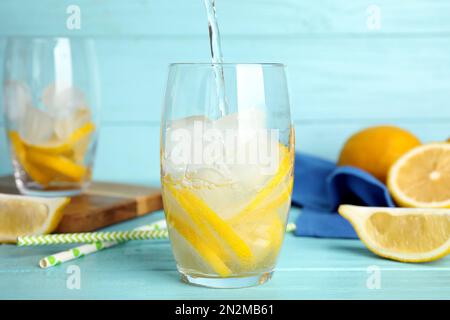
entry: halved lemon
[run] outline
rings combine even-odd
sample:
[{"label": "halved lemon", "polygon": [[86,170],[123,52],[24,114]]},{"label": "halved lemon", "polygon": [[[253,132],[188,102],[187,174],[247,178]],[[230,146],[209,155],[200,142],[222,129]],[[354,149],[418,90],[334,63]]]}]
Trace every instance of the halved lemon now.
[{"label": "halved lemon", "polygon": [[406,153],[391,167],[388,177],[388,187],[396,202],[403,207],[432,208],[450,208],[450,144],[446,143],[432,143],[417,147]]},{"label": "halved lemon", "polygon": [[69,198],[62,197],[58,198],[47,198],[33,197],[5,194],[0,194],[0,242],[15,242],[17,237],[27,235],[36,235],[49,233],[55,230],[61,220],[64,207],[70,202]]},{"label": "halved lemon", "polygon": [[380,256],[394,260],[405,262],[426,262],[439,259],[450,253],[450,209],[439,209],[423,208],[419,209],[403,208],[365,207],[346,205],[341,205],[337,211],[352,224],[362,242],[366,245],[369,250]]}]

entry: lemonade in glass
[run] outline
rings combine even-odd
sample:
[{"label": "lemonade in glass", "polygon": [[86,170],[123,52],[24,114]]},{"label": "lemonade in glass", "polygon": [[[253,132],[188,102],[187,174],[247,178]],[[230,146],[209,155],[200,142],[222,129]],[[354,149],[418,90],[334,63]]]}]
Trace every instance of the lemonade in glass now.
[{"label": "lemonade in glass", "polygon": [[283,241],[292,192],[294,151],[293,144],[293,130],[290,120],[289,105],[283,66],[277,64],[221,65],[227,90],[227,101],[221,104],[215,92],[217,66],[209,64],[174,64],[170,69],[161,133],[161,177],[164,206],[173,251],[179,271],[186,282],[211,287],[242,287],[265,283],[271,276]]}]

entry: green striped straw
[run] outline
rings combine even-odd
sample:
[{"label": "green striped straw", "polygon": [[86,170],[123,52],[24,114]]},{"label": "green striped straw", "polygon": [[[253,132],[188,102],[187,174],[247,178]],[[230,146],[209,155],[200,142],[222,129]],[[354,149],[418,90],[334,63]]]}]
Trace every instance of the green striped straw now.
[{"label": "green striped straw", "polygon": [[[49,235],[22,236],[17,238],[17,246],[28,246],[47,245],[60,244],[83,243],[94,243],[100,241],[104,242],[111,241],[121,242],[133,240],[143,240],[168,239],[168,232],[166,228],[162,230],[150,230],[144,231],[140,230],[126,231],[100,232],[84,233],[51,234]],[[295,228],[295,224],[291,223],[287,225],[287,232],[292,232]]]},{"label": "green striped straw", "polygon": [[[130,237],[135,231],[139,231],[138,235],[140,236],[145,235],[145,239],[167,239],[167,233],[165,220],[161,220],[151,224],[139,227],[130,232],[110,232],[96,233],[74,234],[51,235],[54,236],[58,236],[58,242],[54,241],[53,237],[50,238],[46,235],[43,241],[41,236],[36,236],[20,237],[18,243],[19,246],[27,246],[43,244],[51,244],[74,243],[73,237],[78,238],[79,235],[99,235],[111,237],[114,234],[120,234],[121,235],[128,234],[127,237]],[[47,268],[58,265],[65,262],[80,258],[82,257],[122,243],[127,240],[115,240],[111,241],[98,241],[80,246],[42,258],[39,262],[39,266],[42,268]],[[287,223],[286,232],[291,232],[295,231],[296,227],[295,223]],[[154,235],[153,237],[147,238],[148,234]],[[65,242],[60,242],[62,238]],[[69,240],[63,239],[69,237]],[[158,232],[150,232],[152,231],[160,231]]]},{"label": "green striped straw", "polygon": [[[169,235],[167,229],[161,230],[152,230],[144,231],[140,230],[126,231],[98,232],[73,233],[53,234],[34,236],[23,236],[17,238],[17,244],[19,247],[30,246],[36,246],[54,244],[81,243],[94,243],[100,241],[112,241],[121,242],[133,240],[144,240],[167,239]],[[287,227],[287,232],[291,232],[295,229],[295,225],[290,223]]]},{"label": "green striped straw", "polygon": [[[91,244],[87,244],[76,247],[69,250],[64,251],[42,258],[39,262],[39,266],[42,268],[47,268],[55,266],[65,262],[74,260],[82,257],[117,245],[124,242],[110,241],[112,242],[98,242]],[[166,229],[166,223],[164,219],[163,219],[148,225],[144,225],[133,230],[162,230]]]},{"label": "green striped straw", "polygon": [[47,268],[58,265],[65,262],[80,258],[86,255],[97,252],[110,247],[120,244],[119,242],[100,242],[100,241],[93,244],[88,244],[81,246],[65,251],[60,252],[43,258],[39,261],[39,266],[44,269]]},{"label": "green striped straw", "polygon": [[[32,236],[26,236],[18,237],[17,242],[17,246],[30,246],[45,245],[62,244],[85,243],[90,243],[112,241],[121,242],[133,240],[145,240],[168,239],[168,230],[152,230],[150,231],[122,231],[104,232],[61,234],[42,235]],[[289,232],[293,231],[292,226],[288,225],[290,228]]]},{"label": "green striped straw", "polygon": [[143,240],[168,239],[168,230],[159,230],[141,231],[135,230],[137,231],[123,231],[103,232],[81,233],[54,234],[46,235],[26,236],[18,237],[17,242],[17,246],[25,246],[48,245],[59,244],[82,243],[94,243],[100,241],[112,241],[121,242],[133,240]]}]

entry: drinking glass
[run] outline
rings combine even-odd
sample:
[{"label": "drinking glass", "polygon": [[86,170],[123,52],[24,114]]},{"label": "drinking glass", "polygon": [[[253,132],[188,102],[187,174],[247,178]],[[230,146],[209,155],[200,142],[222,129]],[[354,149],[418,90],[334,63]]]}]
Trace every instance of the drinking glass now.
[{"label": "drinking glass", "polygon": [[271,277],[283,241],[291,197],[293,178],[294,146],[294,130],[291,122],[288,92],[284,66],[280,64],[229,64],[202,63],[196,64],[170,64],[161,129],[161,178],[164,207],[172,248],[182,280],[195,285],[223,288],[244,287],[264,283]]},{"label": "drinking glass", "polygon": [[90,183],[97,138],[99,99],[99,88],[95,50],[93,40],[85,38],[61,38],[11,37],[7,42],[4,66],[4,118],[10,147],[16,185],[21,193],[29,195],[46,196],[63,196],[79,194]]}]

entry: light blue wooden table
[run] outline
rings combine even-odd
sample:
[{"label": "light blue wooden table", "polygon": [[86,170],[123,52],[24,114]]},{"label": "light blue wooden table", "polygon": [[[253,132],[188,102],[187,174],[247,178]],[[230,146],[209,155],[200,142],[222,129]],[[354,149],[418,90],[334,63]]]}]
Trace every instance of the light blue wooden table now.
[{"label": "light blue wooden table", "polygon": [[[192,286],[180,282],[168,241],[139,241],[131,242],[45,270],[38,268],[37,261],[44,256],[68,247],[66,246],[38,247],[18,248],[12,245],[0,245],[0,298],[15,299],[322,299],[450,299],[450,257],[428,264],[405,264],[385,260],[373,255],[357,240],[348,240],[301,238],[287,234],[273,280],[258,287],[239,289],[209,289]],[[162,211],[155,214],[117,225],[113,229],[127,229],[162,218]],[[67,283],[72,275],[73,265],[78,266],[80,274],[80,289],[69,289]],[[291,213],[293,218],[299,212],[294,208]]]},{"label": "light blue wooden table", "polygon": [[[344,140],[356,130],[375,124],[390,123],[409,129],[424,141],[445,140],[450,133],[450,2],[446,0],[415,0],[403,1],[381,0],[334,0],[312,1],[284,0],[216,0],[223,42],[222,46],[226,62],[281,62],[287,65],[293,120],[296,126],[296,149],[335,159]],[[174,62],[204,62],[210,60],[203,0],[78,1],[66,0],[1,0],[0,5],[0,60],[8,36],[89,36],[95,39],[99,63],[103,108],[99,145],[94,173],[96,179],[153,184],[158,184],[159,166],[159,122],[168,64]],[[18,248],[8,245],[0,246],[0,297],[17,298],[296,298],[450,298],[450,258],[424,265],[409,265],[379,259],[366,250],[359,241],[299,238],[288,234],[274,279],[262,287],[239,290],[212,290],[190,287],[179,282],[168,242],[134,242],[74,262],[81,269],[81,290],[66,289],[68,264],[44,271],[37,267],[38,259],[61,248]],[[11,174],[11,169],[5,135],[0,134],[0,174]],[[67,29],[68,6],[78,4],[81,14],[81,29]],[[381,289],[368,289],[366,284],[371,265],[381,271]],[[114,227],[124,229],[156,219],[156,214]]]}]

